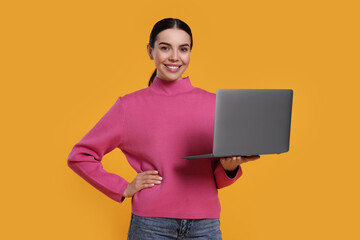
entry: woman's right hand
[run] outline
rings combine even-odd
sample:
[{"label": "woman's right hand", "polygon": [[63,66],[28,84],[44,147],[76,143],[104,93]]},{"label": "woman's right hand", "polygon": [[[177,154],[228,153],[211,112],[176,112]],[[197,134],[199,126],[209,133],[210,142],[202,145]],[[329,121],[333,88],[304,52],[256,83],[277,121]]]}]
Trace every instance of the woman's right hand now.
[{"label": "woman's right hand", "polygon": [[161,184],[162,177],[158,176],[158,171],[154,170],[148,170],[150,171],[145,171],[137,174],[137,175],[133,181],[129,184],[128,185],[124,192],[123,197],[131,197],[137,192],[145,188],[150,188],[154,186],[155,184],[157,185]]}]

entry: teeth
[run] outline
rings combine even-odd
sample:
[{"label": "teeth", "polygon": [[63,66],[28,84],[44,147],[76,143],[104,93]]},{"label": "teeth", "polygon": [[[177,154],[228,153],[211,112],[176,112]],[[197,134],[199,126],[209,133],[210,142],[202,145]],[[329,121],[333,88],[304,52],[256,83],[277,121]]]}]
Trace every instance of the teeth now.
[{"label": "teeth", "polygon": [[171,69],[178,69],[180,66],[175,67],[177,66],[169,66],[167,65],[165,66]]}]

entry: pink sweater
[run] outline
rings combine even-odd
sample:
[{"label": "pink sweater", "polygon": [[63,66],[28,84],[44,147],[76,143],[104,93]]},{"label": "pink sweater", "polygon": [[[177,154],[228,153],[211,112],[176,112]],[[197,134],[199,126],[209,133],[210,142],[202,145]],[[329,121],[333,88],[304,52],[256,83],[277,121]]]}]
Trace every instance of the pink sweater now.
[{"label": "pink sweater", "polygon": [[137,215],[148,217],[163,217],[189,219],[220,218],[220,206],[217,189],[225,187],[233,183],[241,176],[242,172],[240,166],[234,178],[228,177],[218,159],[182,159],[183,156],[196,155],[212,153],[216,94],[192,86],[189,77],[177,81],[171,82],[155,78],[153,83],[148,87],[128,94],[118,98],[116,102],[91,130],[74,146],[68,157],[68,166],[89,183],[112,199],[121,203],[124,199],[123,194],[129,182],[117,175],[104,170],[101,161],[104,155],[116,148],[121,149],[129,163],[137,173],[148,170],[157,170],[163,179],[161,184],[138,192],[132,197],[132,212]]}]

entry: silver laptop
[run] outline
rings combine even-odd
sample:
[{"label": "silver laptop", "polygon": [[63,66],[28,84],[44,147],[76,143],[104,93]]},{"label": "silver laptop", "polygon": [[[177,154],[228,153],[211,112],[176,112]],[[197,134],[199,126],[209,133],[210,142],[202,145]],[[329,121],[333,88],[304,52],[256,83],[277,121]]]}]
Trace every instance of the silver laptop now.
[{"label": "silver laptop", "polygon": [[289,151],[293,90],[289,89],[218,89],[216,93],[216,100],[213,147],[213,153],[201,155],[182,157],[183,159],[206,158],[214,158],[236,156],[263,155],[264,154],[279,154]]}]

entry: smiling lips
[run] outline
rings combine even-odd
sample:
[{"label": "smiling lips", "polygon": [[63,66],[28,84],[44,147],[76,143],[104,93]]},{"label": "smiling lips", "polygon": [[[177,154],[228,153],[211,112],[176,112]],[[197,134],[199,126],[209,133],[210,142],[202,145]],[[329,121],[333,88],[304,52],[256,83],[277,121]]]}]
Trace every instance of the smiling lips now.
[{"label": "smiling lips", "polygon": [[176,72],[179,71],[179,70],[181,66],[181,65],[166,64],[164,64],[164,65],[168,71],[172,72]]}]

